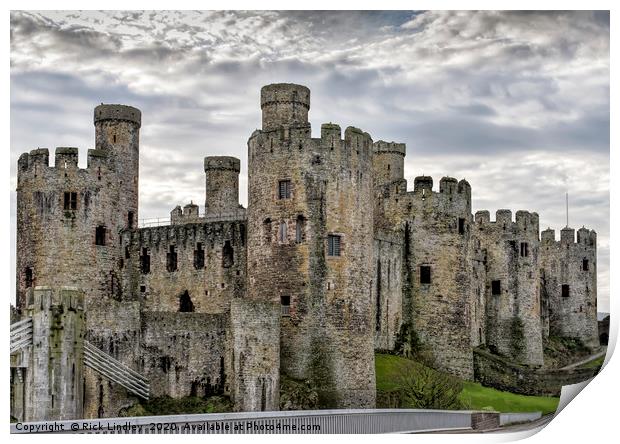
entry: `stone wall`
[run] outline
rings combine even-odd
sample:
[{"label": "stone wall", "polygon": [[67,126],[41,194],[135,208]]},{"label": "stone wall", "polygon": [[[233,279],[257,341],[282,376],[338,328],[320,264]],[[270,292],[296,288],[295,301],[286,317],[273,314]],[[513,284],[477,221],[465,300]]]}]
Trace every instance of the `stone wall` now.
[{"label": "stone wall", "polygon": [[498,356],[479,349],[474,349],[474,358],[475,379],[483,385],[505,391],[527,395],[538,396],[559,396],[562,386],[575,384],[593,378],[598,372],[599,368],[574,368],[567,370],[553,370],[535,369],[519,365]]},{"label": "stone wall", "polygon": [[563,228],[560,241],[555,241],[555,230],[548,229],[542,232],[541,257],[542,280],[544,288],[543,293],[546,300],[546,304],[550,335],[580,339],[585,345],[591,348],[599,347],[597,317],[597,289],[596,274],[597,264],[596,241],[596,233],[585,228],[579,229],[577,233],[577,242],[575,242],[575,231],[571,228]]},{"label": "stone wall", "polygon": [[[134,295],[142,304],[143,309],[149,311],[165,311],[169,312],[190,311],[201,313],[221,313],[228,310],[230,299],[243,296],[246,291],[246,223],[243,219],[238,221],[189,223],[147,228],[136,230],[127,230],[122,233],[122,245],[124,253],[123,275],[125,292]],[[176,256],[176,266],[174,270],[168,267],[172,247]],[[146,260],[149,264],[148,273],[142,266]],[[198,260],[201,255],[202,261]]]},{"label": "stone wall", "polygon": [[217,314],[160,312],[143,311],[141,315],[141,338],[140,371],[150,382],[151,396],[157,397],[166,395],[175,398],[190,396],[204,396],[228,394],[230,366],[227,344],[227,336],[230,322],[229,313]]},{"label": "stone wall", "polygon": [[229,334],[229,355],[231,359],[231,393],[236,411],[268,411],[279,410],[280,350],[280,318],[281,314],[279,305],[272,302],[243,299],[234,299],[231,303]]}]

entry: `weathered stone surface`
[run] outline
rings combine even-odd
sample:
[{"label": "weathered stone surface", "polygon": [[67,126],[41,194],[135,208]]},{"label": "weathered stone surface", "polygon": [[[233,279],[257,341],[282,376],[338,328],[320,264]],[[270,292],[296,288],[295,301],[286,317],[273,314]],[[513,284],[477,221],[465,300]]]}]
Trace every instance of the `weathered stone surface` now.
[{"label": "weathered stone surface", "polygon": [[[312,138],[309,120],[310,90],[302,85],[272,84],[261,89],[262,128],[253,132],[248,141],[248,209],[238,205],[240,160],[226,156],[205,157],[205,213],[194,202],[173,208],[169,225],[138,228],[138,178],[140,110],[122,105],[100,105],[94,109],[95,149],[88,150],[88,167],[79,169],[77,148],[57,147],[54,166],[49,166],[49,151],[41,148],[21,155],[18,161],[17,194],[17,317],[25,314],[27,294],[34,286],[73,286],[84,291],[86,338],[102,350],[148,376],[154,395],[184,396],[217,393],[231,396],[237,410],[278,409],[280,375],[303,383],[321,407],[375,407],[374,349],[393,350],[400,330],[412,329],[431,355],[436,367],[467,379],[488,373],[474,359],[474,347],[485,345],[515,363],[537,368],[543,364],[542,339],[550,334],[578,338],[593,348],[596,344],[596,232],[585,230],[564,229],[559,242],[546,230],[539,241],[537,213],[500,211],[492,223],[487,210],[472,215],[470,183],[444,176],[434,192],[432,177],[418,176],[410,192],[404,177],[405,144],[372,140],[362,129],[329,123],[321,125],[321,138]],[[84,417],[114,416],[137,400],[123,389],[86,368],[84,372]],[[29,375],[26,367],[12,369],[13,413],[25,389],[18,376]],[[562,297],[562,285],[569,285],[569,294]],[[49,419],[60,413],[47,409]],[[493,281],[501,282],[495,295]]]}]

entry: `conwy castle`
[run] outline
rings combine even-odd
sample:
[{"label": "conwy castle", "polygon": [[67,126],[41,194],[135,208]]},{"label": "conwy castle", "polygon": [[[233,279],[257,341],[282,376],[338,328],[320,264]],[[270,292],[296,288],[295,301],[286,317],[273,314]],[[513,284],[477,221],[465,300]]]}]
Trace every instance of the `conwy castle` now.
[{"label": "conwy castle", "polygon": [[281,378],[304,381],[317,391],[319,408],[373,408],[376,403],[374,351],[406,349],[412,336],[430,350],[436,368],[470,380],[476,378],[475,350],[481,348],[524,368],[537,369],[543,366],[543,343],[548,336],[578,338],[588,347],[598,348],[596,232],[563,227],[557,241],[554,230],[539,231],[539,216],[535,212],[498,210],[493,219],[487,210],[472,214],[470,183],[444,176],[435,187],[432,177],[416,177],[411,190],[404,178],[405,143],[377,141],[360,129],[323,123],[319,138],[312,138],[309,120],[310,89],[296,84],[270,84],[261,89],[262,128],[254,131],[248,139],[248,208],[239,205],[240,160],[233,157],[205,157],[205,210],[192,203],[174,208],[166,225],[139,226],[139,136],[142,112],[130,106],[101,104],[94,109],[95,146],[88,151],[87,168],[78,168],[78,148],[56,147],[54,166],[50,166],[48,148],[20,155],[17,171],[17,308],[12,312],[11,415],[20,420],[113,417],[145,397],[228,396],[237,411],[280,410]]}]

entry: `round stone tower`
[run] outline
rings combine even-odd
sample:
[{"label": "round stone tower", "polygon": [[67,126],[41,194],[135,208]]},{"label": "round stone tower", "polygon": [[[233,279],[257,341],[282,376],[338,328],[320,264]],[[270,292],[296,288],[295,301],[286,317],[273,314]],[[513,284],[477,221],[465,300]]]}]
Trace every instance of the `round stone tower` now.
[{"label": "round stone tower", "polygon": [[224,156],[210,156],[204,158],[204,168],[206,176],[205,216],[217,216],[234,214],[239,207],[239,182],[240,160],[234,157]]},{"label": "round stone tower", "polygon": [[374,143],[373,171],[374,177],[374,185],[384,185],[404,179],[404,159],[406,152],[406,148],[404,143],[378,141]]},{"label": "round stone tower", "polygon": [[[78,148],[56,147],[54,167],[49,164],[49,150],[39,149],[21,155],[18,162],[17,185],[17,280],[17,306],[25,310],[32,302],[27,300],[28,289],[37,286],[56,288],[64,286],[76,287],[84,291],[85,301],[87,340],[130,365],[135,361],[136,339],[139,333],[139,316],[138,303],[132,295],[122,293],[120,231],[138,224],[138,170],[140,111],[132,107],[120,105],[101,105],[95,108],[94,119],[96,136],[94,149],[88,151],[87,168],[78,168]],[[89,370],[85,375],[85,413],[87,417],[116,413],[125,395],[124,389],[110,389]],[[115,320],[114,328],[110,324],[110,318]]]},{"label": "round stone tower", "polygon": [[288,84],[275,84],[262,88],[263,129],[253,133],[248,142],[249,158],[248,225],[248,294],[250,298],[272,301],[281,304],[281,374],[296,379],[310,380],[318,393],[321,407],[372,407],[375,402],[371,301],[373,209],[372,204],[372,141],[369,135],[355,128],[346,128],[344,141],[340,137],[340,127],[331,124],[329,134],[319,139],[310,139],[310,125],[307,121],[310,93],[306,87]]}]

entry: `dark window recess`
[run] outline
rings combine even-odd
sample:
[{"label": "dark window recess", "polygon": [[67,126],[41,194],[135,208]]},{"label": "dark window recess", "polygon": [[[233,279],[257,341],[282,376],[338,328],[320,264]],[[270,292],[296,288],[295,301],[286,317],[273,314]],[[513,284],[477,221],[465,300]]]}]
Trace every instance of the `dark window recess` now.
[{"label": "dark window recess", "polygon": [[33,283],[33,271],[31,267],[26,267],[25,270],[25,287],[28,288],[32,287]]},{"label": "dark window recess", "polygon": [[224,246],[223,245],[222,256],[222,267],[227,268],[231,267],[234,263],[234,250],[229,240],[226,240]]},{"label": "dark window recess", "polygon": [[290,316],[290,296],[282,296],[280,297],[281,307],[281,312],[282,316]]},{"label": "dark window recess", "polygon": [[194,305],[187,290],[180,296],[179,303],[179,312],[194,312]]},{"label": "dark window recess", "polygon": [[529,244],[525,242],[521,242],[520,245],[520,256],[523,257],[528,257],[529,255]]},{"label": "dark window recess", "polygon": [[239,228],[240,240],[241,246],[245,246],[246,230],[246,228],[244,224],[241,224]]},{"label": "dark window recess", "polygon": [[148,249],[146,248],[142,248],[142,254],[140,257],[140,264],[141,272],[144,274],[148,274],[150,271],[150,256],[148,253]]},{"label": "dark window recess", "polygon": [[463,218],[459,218],[458,221],[458,233],[460,234],[464,234],[465,232],[465,219]]},{"label": "dark window recess", "polygon": [[118,262],[119,266],[120,269],[124,268],[124,259],[122,258],[120,258]]},{"label": "dark window recess", "polygon": [[563,284],[562,287],[562,297],[564,297],[566,298],[570,296],[570,288],[568,284]]},{"label": "dark window recess", "polygon": [[305,232],[305,219],[303,216],[299,215],[297,218],[296,225],[296,243],[300,243],[304,242]]},{"label": "dark window recess", "polygon": [[97,245],[104,246],[106,243],[106,227],[101,225],[96,227],[95,240],[95,244]]},{"label": "dark window recess", "polygon": [[173,272],[177,270],[177,253],[174,245],[169,246],[169,251],[167,254],[167,271],[169,272]]},{"label": "dark window recess", "polygon": [[134,213],[133,211],[129,211],[128,214],[128,228],[133,228],[134,220]]},{"label": "dark window recess", "polygon": [[584,258],[582,262],[582,270],[584,271],[588,271],[589,269],[589,260]]},{"label": "dark window recess", "polygon": [[431,267],[429,266],[420,266],[420,284],[430,284],[431,282]]},{"label": "dark window recess", "polygon": [[140,288],[140,292],[144,293],[145,291],[146,293],[146,287],[145,285],[141,285]]},{"label": "dark window recess", "polygon": [[64,192],[64,210],[76,210],[77,208],[77,192]]},{"label": "dark window recess", "polygon": [[495,280],[491,282],[491,289],[492,295],[500,295],[501,293],[501,281],[499,280]]},{"label": "dark window recess", "polygon": [[271,224],[271,220],[272,219],[268,218],[263,221],[263,229],[265,238],[265,242],[270,243],[271,241],[271,228],[272,230]]},{"label": "dark window recess", "polygon": [[287,199],[291,197],[291,181],[289,180],[281,180],[280,182],[279,180],[278,195],[279,199]]},{"label": "dark window recess", "polygon": [[196,248],[196,250],[194,250],[194,268],[196,269],[200,269],[204,268],[205,259],[204,250],[201,243],[197,243]]},{"label": "dark window recess", "polygon": [[116,143],[117,139],[116,135],[113,135],[113,143]]},{"label": "dark window recess", "polygon": [[328,235],[328,256],[340,256],[341,254],[341,236],[337,235]]},{"label": "dark window recess", "polygon": [[125,249],[125,258],[128,259],[130,258],[130,251],[129,246],[126,246]]}]

